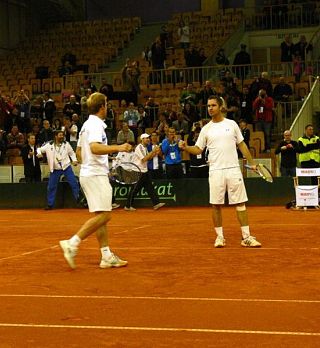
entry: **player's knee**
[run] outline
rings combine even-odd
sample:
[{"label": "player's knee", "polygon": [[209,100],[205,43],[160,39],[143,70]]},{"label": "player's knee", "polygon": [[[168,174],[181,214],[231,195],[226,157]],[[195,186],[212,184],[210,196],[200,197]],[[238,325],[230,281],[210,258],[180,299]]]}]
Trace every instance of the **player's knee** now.
[{"label": "player's knee", "polygon": [[240,212],[243,211],[247,210],[246,209],[246,205],[245,204],[241,204],[236,206],[236,210]]}]

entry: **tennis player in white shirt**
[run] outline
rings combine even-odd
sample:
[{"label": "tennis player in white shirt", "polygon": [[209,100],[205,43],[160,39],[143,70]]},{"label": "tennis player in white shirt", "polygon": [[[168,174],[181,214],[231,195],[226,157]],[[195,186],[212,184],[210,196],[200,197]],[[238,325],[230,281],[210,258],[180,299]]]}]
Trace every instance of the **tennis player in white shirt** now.
[{"label": "tennis player in white shirt", "polygon": [[103,122],[106,116],[107,108],[107,101],[105,95],[100,93],[93,93],[87,100],[88,109],[90,115],[88,119],[83,125],[80,132],[78,144],[77,155],[81,154],[80,184],[87,200],[89,211],[95,215],[85,222],[80,228],[77,233],[68,240],[64,240],[60,241],[60,245],[63,251],[65,259],[71,268],[76,268],[75,259],[80,243],[91,234],[96,233],[101,252],[101,257],[100,268],[121,267],[127,265],[127,261],[121,259],[110,250],[109,246],[107,230],[107,223],[111,219],[112,201],[112,188],[110,184],[108,174],[109,170],[108,155],[115,152],[131,151],[132,146],[127,143],[120,145],[108,145],[105,130],[106,124]]},{"label": "tennis player in white shirt", "polygon": [[237,146],[254,170],[256,168],[251,155],[245,143],[239,127],[236,122],[225,118],[223,113],[224,103],[223,98],[216,96],[212,96],[208,98],[207,106],[211,121],[202,128],[198,140],[194,146],[187,146],[186,142],[182,141],[179,144],[180,148],[194,155],[201,154],[205,147],[208,149],[210,201],[212,205],[212,214],[215,231],[217,235],[214,246],[217,248],[221,248],[225,246],[225,240],[223,232],[221,208],[224,203],[225,193],[228,193],[229,204],[235,205],[238,219],[241,226],[242,237],[241,246],[246,247],[260,247],[261,245],[250,233],[248,222],[248,216],[245,203],[248,200],[240,167],[237,152]]}]

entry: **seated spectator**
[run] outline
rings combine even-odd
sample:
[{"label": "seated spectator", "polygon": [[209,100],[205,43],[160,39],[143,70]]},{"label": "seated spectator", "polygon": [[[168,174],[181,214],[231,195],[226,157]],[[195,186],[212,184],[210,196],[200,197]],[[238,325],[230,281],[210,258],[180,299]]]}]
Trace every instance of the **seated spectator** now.
[{"label": "seated spectator", "polygon": [[59,118],[55,118],[53,121],[52,125],[52,129],[55,131],[56,130],[61,130],[62,128],[62,123],[60,119]]},{"label": "seated spectator", "polygon": [[194,87],[192,83],[188,83],[187,88],[182,91],[180,97],[180,103],[183,105],[187,102],[195,106],[197,103],[197,95],[194,89]]},{"label": "seated spectator", "polygon": [[53,130],[52,129],[48,120],[43,120],[43,127],[40,131],[38,139],[38,144],[41,146],[49,141],[53,140],[54,138]]},{"label": "seated spectator", "polygon": [[43,118],[44,108],[43,96],[37,96],[33,101],[32,99],[30,110],[30,115],[31,123],[33,119],[39,119],[39,120]]},{"label": "seated spectator", "polygon": [[130,130],[127,122],[123,121],[122,124],[122,129],[118,132],[117,137],[117,144],[120,145],[122,144],[132,142],[130,143],[135,143],[135,140],[134,133]]},{"label": "seated spectator", "polygon": [[159,136],[164,133],[164,126],[168,124],[167,121],[166,117],[166,113],[162,111],[162,112],[159,113],[159,118],[156,122],[155,120],[154,126],[155,130]]},{"label": "seated spectator", "polygon": [[18,156],[20,155],[20,152],[25,143],[25,139],[23,134],[19,132],[19,129],[17,125],[13,125],[11,130],[7,135],[6,139],[7,149],[7,155]]},{"label": "seated spectator", "polygon": [[86,80],[84,82],[84,88],[86,89],[90,89],[92,93],[98,92],[97,91],[97,89],[96,84],[95,86],[92,80],[92,77],[90,76],[88,76]]}]

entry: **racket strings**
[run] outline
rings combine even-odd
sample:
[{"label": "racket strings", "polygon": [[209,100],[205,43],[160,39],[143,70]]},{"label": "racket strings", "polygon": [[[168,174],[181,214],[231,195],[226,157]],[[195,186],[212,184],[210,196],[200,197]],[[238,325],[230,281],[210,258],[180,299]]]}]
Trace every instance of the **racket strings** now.
[{"label": "racket strings", "polygon": [[137,171],[137,167],[132,165],[131,167],[128,163],[125,164],[116,166],[110,170],[110,178],[120,183],[127,184],[133,184],[137,182],[140,178],[141,176],[141,172]]},{"label": "racket strings", "polygon": [[257,169],[258,171],[262,177],[264,179],[269,182],[273,182],[273,178],[272,175],[268,169],[269,168],[267,168],[263,165],[258,165]]}]

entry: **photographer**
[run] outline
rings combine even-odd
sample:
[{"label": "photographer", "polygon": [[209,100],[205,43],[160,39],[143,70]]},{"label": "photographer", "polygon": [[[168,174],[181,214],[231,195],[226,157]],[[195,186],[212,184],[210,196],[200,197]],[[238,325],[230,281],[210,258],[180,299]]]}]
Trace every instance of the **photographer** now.
[{"label": "photographer", "polygon": [[253,102],[253,108],[255,112],[255,125],[256,123],[255,131],[263,131],[265,140],[265,152],[270,152],[272,123],[273,121],[273,111],[274,103],[273,98],[269,97],[264,89],[260,89],[258,96]]}]

